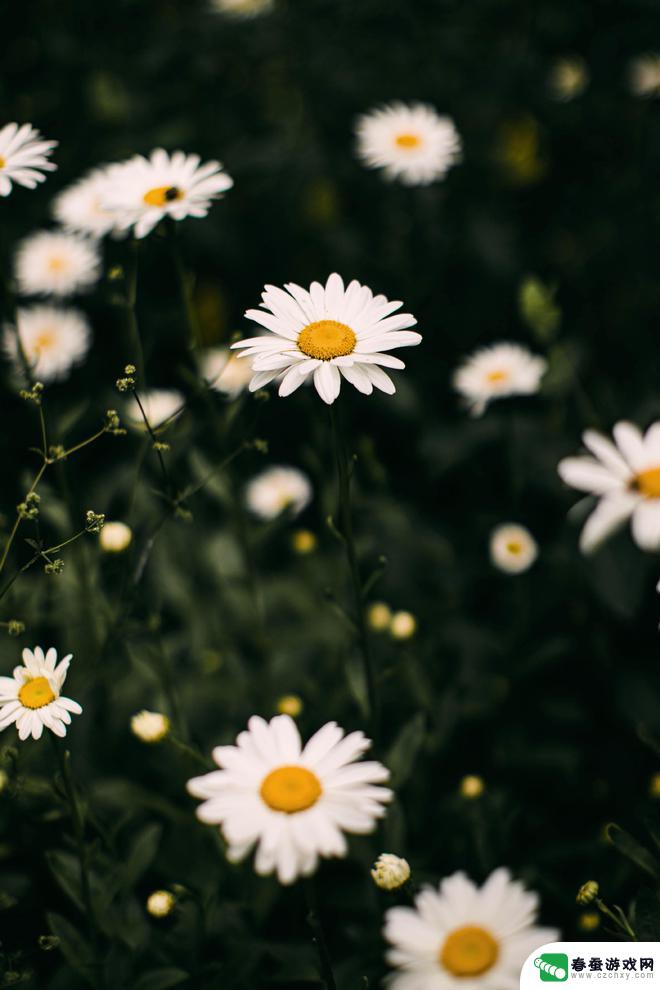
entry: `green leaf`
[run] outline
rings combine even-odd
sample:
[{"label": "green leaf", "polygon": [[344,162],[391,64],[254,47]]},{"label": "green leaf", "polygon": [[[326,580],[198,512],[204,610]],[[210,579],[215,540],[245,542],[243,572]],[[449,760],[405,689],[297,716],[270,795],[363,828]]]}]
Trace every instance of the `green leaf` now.
[{"label": "green leaf", "polygon": [[606,831],[607,836],[615,848],[639,867],[647,872],[655,879],[660,879],[660,863],[652,853],[643,846],[632,836],[616,824],[608,824]]},{"label": "green leaf", "polygon": [[417,712],[403,727],[388,753],[385,762],[391,773],[390,785],[395,789],[401,786],[411,773],[415,760],[424,741],[426,732],[425,715],[421,712]]},{"label": "green leaf", "polygon": [[47,913],[46,917],[51,933],[59,939],[59,946],[62,953],[73,969],[77,972],[92,986],[97,983],[94,972],[94,960],[92,950],[86,940],[70,922],[63,917],[55,913]]},{"label": "green leaf", "polygon": [[166,967],[151,971],[142,975],[133,986],[132,990],[164,990],[176,986],[189,979],[189,974],[183,970],[171,967]]},{"label": "green leaf", "polygon": [[126,888],[131,889],[150,866],[156,854],[161,838],[163,829],[160,824],[152,823],[140,830],[132,844],[123,869],[123,877]]},{"label": "green leaf", "polygon": [[80,867],[77,857],[65,852],[47,852],[46,860],[52,873],[62,890],[80,910],[84,911],[81,889]]}]

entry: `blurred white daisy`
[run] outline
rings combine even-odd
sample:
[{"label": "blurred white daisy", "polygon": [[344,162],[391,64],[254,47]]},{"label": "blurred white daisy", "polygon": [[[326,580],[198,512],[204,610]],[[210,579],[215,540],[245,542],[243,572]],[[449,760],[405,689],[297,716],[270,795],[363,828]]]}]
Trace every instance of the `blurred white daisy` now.
[{"label": "blurred white daisy", "polygon": [[660,422],[654,423],[644,434],[630,422],[618,422],[613,429],[615,444],[599,433],[589,430],[582,435],[583,442],[592,456],[569,457],[559,462],[558,471],[563,481],[572,487],[599,497],[598,504],[587,520],[580,537],[580,549],[586,553],[595,550],[604,540],[630,518],[633,538],[640,548],[651,551],[660,549]]},{"label": "blurred white daisy", "polygon": [[208,348],[201,356],[201,373],[211,388],[231,399],[235,399],[247,388],[252,377],[252,371],[248,362],[243,361],[227,347]]},{"label": "blurred white daisy", "polygon": [[630,62],[628,71],[630,88],[634,95],[644,98],[660,97],[660,53],[648,53],[637,56]]},{"label": "blurred white daisy", "polygon": [[102,550],[108,553],[120,553],[126,550],[132,542],[133,536],[131,528],[125,523],[121,521],[106,521],[99,534],[99,542]]},{"label": "blurred white daisy", "polygon": [[451,166],[459,160],[461,155],[461,140],[451,118],[439,115],[431,106],[420,103],[406,104],[396,101],[359,117],[356,126],[358,155],[367,166],[373,168],[382,168],[387,178],[400,181],[407,185],[426,185],[443,178]]},{"label": "blurred white daisy", "polygon": [[[82,313],[74,309],[64,309],[47,305],[35,305],[28,307],[21,307],[16,311],[17,327],[22,349],[36,379],[46,383],[64,378],[73,367],[81,362],[89,349],[91,334],[88,322]],[[4,350],[18,371],[22,369],[14,327],[5,324],[3,338]]]},{"label": "blurred white daisy", "polygon": [[589,73],[586,63],[581,57],[573,55],[560,58],[555,61],[551,69],[548,79],[548,84],[552,97],[561,102],[567,102],[579,96],[587,88],[589,81]]},{"label": "blurred white daisy", "polygon": [[345,288],[341,277],[335,273],[328,277],[325,287],[317,282],[312,283],[308,291],[293,283],[286,285],[284,290],[267,284],[262,295],[262,309],[247,310],[245,316],[266,328],[269,333],[237,342],[232,347],[241,349],[250,360],[254,374],[249,386],[253,392],[280,376],[279,396],[288,396],[312,375],[316,390],[325,403],[332,404],[339,394],[342,377],[364,394],[370,394],[375,387],[389,394],[395,393],[395,385],[382,368],[405,368],[403,361],[385,352],[401,347],[420,344],[421,334],[406,329],[417,323],[410,313],[395,314],[403,303],[388,301],[384,295],[374,296],[371,290],[354,280]]},{"label": "blurred white daisy", "polygon": [[356,762],[371,744],[361,731],[345,734],[334,722],[326,723],[303,747],[295,722],[287,715],[279,715],[267,722],[256,715],[249,720],[248,730],[240,733],[234,746],[219,746],[213,750],[213,758],[221,769],[189,781],[188,792],[205,801],[197,810],[197,817],[205,823],[219,826],[228,845],[228,858],[234,862],[242,860],[256,844],[255,869],[260,876],[276,872],[281,884],[290,884],[298,877],[313,874],[320,857],[344,857],[348,851],[344,833],[367,834],[374,830],[377,820],[385,814],[384,804],[391,800],[392,791],[379,785],[388,779],[389,771],[376,761]]},{"label": "blurred white daisy", "polygon": [[206,217],[212,202],[233,186],[233,180],[223,171],[220,162],[211,161],[201,165],[199,155],[177,151],[170,155],[162,149],[155,149],[148,158],[138,155],[111,170],[103,190],[103,205],[116,219],[117,229],[133,228],[136,238],[145,237],[166,215],[177,221],[189,217]]},{"label": "blurred white daisy", "polygon": [[443,880],[437,890],[427,885],[415,898],[415,907],[393,907],[386,912],[384,935],[392,947],[387,954],[388,962],[399,970],[390,977],[389,985],[396,990],[460,990],[518,990],[521,968],[527,956],[541,944],[557,940],[559,933],[552,929],[536,927],[538,897],[512,878],[508,869],[500,868],[493,872],[480,889],[461,871]]},{"label": "blurred white daisy", "polygon": [[489,403],[495,399],[517,395],[529,395],[538,392],[541,380],[547,368],[546,359],[534,355],[524,347],[513,343],[498,343],[483,348],[471,355],[453,375],[453,387],[461,394],[473,416],[481,416]]},{"label": "blurred white daisy", "polygon": [[287,511],[296,517],[310,503],[312,496],[312,487],[307,476],[295,468],[280,466],[274,466],[265,470],[249,482],[246,488],[246,502],[250,511],[262,519],[271,520],[279,516],[282,512]]},{"label": "blurred white daisy", "polygon": [[120,166],[112,165],[94,169],[60,193],[53,201],[52,212],[55,220],[68,230],[97,238],[101,238],[109,233],[117,234],[115,215],[103,206],[105,194],[112,171]]},{"label": "blurred white daisy", "polygon": [[94,243],[75,234],[61,231],[40,231],[26,238],[19,244],[15,258],[15,275],[20,293],[26,295],[45,295],[68,296],[91,288],[98,279],[100,271],[100,260],[98,251]]},{"label": "blurred white daisy", "polygon": [[496,527],[492,532],[490,538],[490,558],[494,566],[505,573],[516,574],[522,573],[530,568],[538,556],[538,546],[530,531],[523,526],[513,523],[507,523]]},{"label": "blurred white daisy", "polygon": [[[185,402],[183,394],[177,390],[171,389],[154,389],[139,393],[140,402],[152,429],[156,429],[163,426],[168,421],[175,418],[182,412]],[[134,396],[128,401],[127,415],[133,426],[143,430],[147,429],[141,410]]]},{"label": "blurred white daisy", "polygon": [[274,5],[274,0],[211,0],[213,8],[221,13],[240,18],[251,18],[267,12],[273,9]]},{"label": "blurred white daisy", "polygon": [[67,673],[72,654],[66,656],[57,664],[57,650],[51,648],[44,654],[42,648],[37,646],[34,650],[24,649],[22,653],[23,665],[15,668],[12,677],[0,677],[0,732],[15,722],[20,740],[26,740],[30,735],[35,739],[40,739],[45,726],[57,736],[65,737],[66,727],[71,721],[71,714],[80,714],[83,708],[76,702],[60,695]]},{"label": "blurred white daisy", "polygon": [[14,183],[32,189],[46,178],[44,172],[56,170],[57,166],[48,157],[59,142],[51,140],[43,140],[39,132],[29,124],[20,125],[16,122],[5,125],[0,131],[0,196],[8,196]]}]

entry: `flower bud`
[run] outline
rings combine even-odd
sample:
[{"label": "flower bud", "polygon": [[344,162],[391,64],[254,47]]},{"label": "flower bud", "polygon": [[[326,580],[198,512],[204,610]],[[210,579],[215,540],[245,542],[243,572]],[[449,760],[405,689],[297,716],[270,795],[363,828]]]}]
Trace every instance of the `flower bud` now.
[{"label": "flower bud", "polygon": [[171,892],[164,890],[156,890],[148,898],[146,904],[147,910],[153,917],[160,918],[168,916],[172,911],[176,903],[176,899]]},{"label": "flower bud", "polygon": [[382,890],[391,891],[397,890],[406,884],[411,874],[410,866],[406,860],[393,854],[382,853],[378,858],[371,871],[371,875],[376,885]]},{"label": "flower bud", "polygon": [[156,743],[162,741],[167,735],[170,729],[170,721],[168,717],[162,713],[152,712],[147,710],[143,710],[131,717],[131,731],[142,741],[149,744]]},{"label": "flower bud", "polygon": [[590,880],[583,884],[580,888],[576,897],[576,902],[581,905],[587,905],[593,902],[598,897],[599,891],[599,885],[596,881]]}]

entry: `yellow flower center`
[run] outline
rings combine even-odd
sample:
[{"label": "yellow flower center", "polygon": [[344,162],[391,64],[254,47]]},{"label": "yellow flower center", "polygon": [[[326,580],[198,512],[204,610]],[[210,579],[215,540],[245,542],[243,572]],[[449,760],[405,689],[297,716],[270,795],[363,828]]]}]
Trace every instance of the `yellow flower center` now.
[{"label": "yellow flower center", "polygon": [[19,690],[18,697],[21,704],[25,707],[31,709],[38,709],[43,707],[54,701],[56,697],[46,677],[40,676],[27,681]]},{"label": "yellow flower center", "polygon": [[47,350],[52,347],[55,342],[55,334],[53,330],[49,329],[45,329],[39,333],[32,343],[30,347],[25,349],[30,352],[30,356],[39,357],[43,350]]},{"label": "yellow flower center", "polygon": [[321,360],[327,360],[352,353],[357,342],[356,336],[353,330],[345,324],[332,320],[322,320],[306,325],[298,336],[297,343],[299,349],[309,357]]},{"label": "yellow flower center", "polygon": [[646,498],[660,498],[660,467],[646,469],[638,473],[632,481],[632,487],[639,492]]},{"label": "yellow flower center", "polygon": [[448,935],[439,954],[439,961],[444,968],[457,977],[472,977],[481,975],[490,969],[497,960],[499,953],[498,943],[490,933],[481,927],[468,925],[457,929]]},{"label": "yellow flower center", "polygon": [[411,133],[398,134],[394,141],[400,148],[409,149],[416,148],[421,144],[421,140],[419,136]]},{"label": "yellow flower center", "polygon": [[305,810],[313,806],[318,800],[322,792],[321,784],[315,774],[306,768],[298,766],[284,766],[271,771],[264,779],[261,784],[260,793],[262,799],[273,810],[291,814]]},{"label": "yellow flower center", "polygon": [[62,271],[68,267],[68,260],[57,256],[53,256],[48,260],[48,264],[47,266],[49,270],[54,273]]},{"label": "yellow flower center", "polygon": [[175,186],[162,186],[153,188],[145,193],[143,197],[144,203],[150,206],[157,207],[163,207],[169,203],[183,198],[183,192]]},{"label": "yellow flower center", "polygon": [[506,547],[507,551],[513,555],[519,555],[522,551],[522,545],[519,541],[514,540],[507,542]]},{"label": "yellow flower center", "polygon": [[489,372],[486,377],[488,382],[493,384],[500,383],[507,379],[508,375],[507,371],[501,370],[494,370]]},{"label": "yellow flower center", "polygon": [[0,157],[0,169],[4,168],[6,164],[6,160],[1,156]]}]

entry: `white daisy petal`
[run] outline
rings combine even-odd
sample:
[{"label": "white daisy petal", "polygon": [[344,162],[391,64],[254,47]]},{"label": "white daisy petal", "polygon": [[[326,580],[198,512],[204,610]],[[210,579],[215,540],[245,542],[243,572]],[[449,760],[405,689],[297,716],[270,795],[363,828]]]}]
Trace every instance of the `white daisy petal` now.
[{"label": "white daisy petal", "polygon": [[57,145],[58,141],[44,141],[39,132],[29,124],[21,126],[14,122],[6,125],[0,129],[0,195],[7,196],[11,191],[12,183],[32,189],[46,178],[44,172],[56,170],[56,165],[49,161],[49,155]]},{"label": "white daisy petal", "polygon": [[431,106],[419,103],[407,104],[395,101],[358,118],[356,129],[358,145],[358,156],[367,167],[382,169],[386,178],[399,181],[407,185],[425,185],[444,178],[449,168],[461,158],[461,141],[452,120],[448,117],[439,115]]}]

